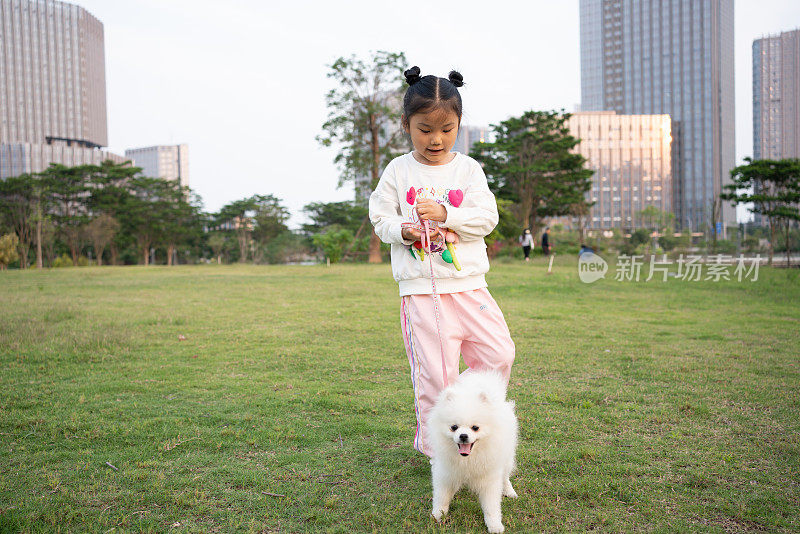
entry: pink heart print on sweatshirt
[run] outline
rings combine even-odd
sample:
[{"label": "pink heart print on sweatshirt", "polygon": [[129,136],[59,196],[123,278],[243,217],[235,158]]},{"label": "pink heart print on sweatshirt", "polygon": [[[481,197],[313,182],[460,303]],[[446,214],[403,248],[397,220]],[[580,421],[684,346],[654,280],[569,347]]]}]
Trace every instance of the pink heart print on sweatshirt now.
[{"label": "pink heart print on sweatshirt", "polygon": [[454,190],[449,190],[448,195],[448,199],[454,207],[459,207],[463,200],[464,196],[463,192],[459,189],[452,189]]},{"label": "pink heart print on sweatshirt", "polygon": [[413,205],[415,202],[417,194],[416,189],[412,186],[407,193],[406,199],[407,199],[408,204]]}]

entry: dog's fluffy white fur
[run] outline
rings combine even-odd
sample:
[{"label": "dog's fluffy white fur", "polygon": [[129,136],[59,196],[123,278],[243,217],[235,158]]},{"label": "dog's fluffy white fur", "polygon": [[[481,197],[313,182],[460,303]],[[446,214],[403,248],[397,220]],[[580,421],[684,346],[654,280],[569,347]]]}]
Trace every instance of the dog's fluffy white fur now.
[{"label": "dog's fluffy white fur", "polygon": [[432,469],[433,503],[432,515],[438,522],[448,511],[452,496],[465,485],[478,495],[484,515],[484,519],[489,532],[494,533],[503,532],[501,509],[501,496],[518,497],[508,479],[515,466],[518,426],[513,402],[507,402],[505,382],[499,374],[491,372],[468,372],[461,375],[456,383],[442,391],[431,413],[428,426],[428,433],[433,450]]}]

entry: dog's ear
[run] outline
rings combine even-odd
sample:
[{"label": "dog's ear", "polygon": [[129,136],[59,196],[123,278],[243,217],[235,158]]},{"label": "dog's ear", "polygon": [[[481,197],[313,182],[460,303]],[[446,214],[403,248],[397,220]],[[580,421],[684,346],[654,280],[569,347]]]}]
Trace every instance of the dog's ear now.
[{"label": "dog's ear", "polygon": [[489,403],[489,398],[486,392],[480,392],[479,397],[480,401],[487,404]]}]

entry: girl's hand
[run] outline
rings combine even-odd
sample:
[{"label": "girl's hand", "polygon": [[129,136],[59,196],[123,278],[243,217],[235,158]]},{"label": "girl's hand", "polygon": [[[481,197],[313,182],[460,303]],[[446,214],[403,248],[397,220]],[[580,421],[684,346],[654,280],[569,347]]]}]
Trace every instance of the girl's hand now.
[{"label": "girl's hand", "polygon": [[406,240],[416,241],[420,240],[421,236],[421,232],[413,227],[404,227],[402,230],[402,237]]},{"label": "girl's hand", "polygon": [[444,222],[447,217],[447,212],[444,206],[430,199],[418,199],[416,208],[420,220],[430,220]]},{"label": "girl's hand", "polygon": [[448,229],[444,229],[445,235],[445,240],[447,243],[451,243],[458,244],[460,241],[458,234]]}]

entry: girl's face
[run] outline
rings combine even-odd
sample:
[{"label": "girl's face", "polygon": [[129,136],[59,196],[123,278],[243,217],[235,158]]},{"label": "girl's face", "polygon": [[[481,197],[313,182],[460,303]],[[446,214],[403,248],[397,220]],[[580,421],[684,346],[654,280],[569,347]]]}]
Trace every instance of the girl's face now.
[{"label": "girl's face", "polygon": [[404,117],[403,124],[404,130],[410,134],[414,150],[413,155],[419,162],[429,165],[442,165],[451,162],[454,156],[451,151],[455,144],[458,131],[459,121],[458,117],[454,112],[440,109],[435,109],[427,113],[415,113],[408,119]]}]

